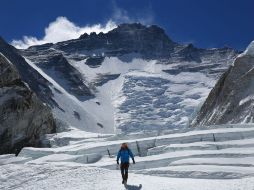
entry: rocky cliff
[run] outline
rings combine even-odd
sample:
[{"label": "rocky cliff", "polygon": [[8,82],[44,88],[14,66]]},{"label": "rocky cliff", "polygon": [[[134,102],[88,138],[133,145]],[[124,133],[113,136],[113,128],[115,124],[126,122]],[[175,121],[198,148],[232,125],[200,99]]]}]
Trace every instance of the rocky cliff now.
[{"label": "rocky cliff", "polygon": [[193,126],[207,126],[216,124],[237,123],[252,123],[254,115],[254,50],[254,40],[245,51],[245,52],[238,56],[230,67],[220,78],[214,88],[213,88],[194,121],[192,123]]},{"label": "rocky cliff", "polygon": [[40,141],[44,134],[51,133],[55,132],[55,123],[53,117],[49,108],[45,106],[22,80],[15,66],[0,52],[0,154],[9,153],[17,153],[25,146],[41,146]]}]

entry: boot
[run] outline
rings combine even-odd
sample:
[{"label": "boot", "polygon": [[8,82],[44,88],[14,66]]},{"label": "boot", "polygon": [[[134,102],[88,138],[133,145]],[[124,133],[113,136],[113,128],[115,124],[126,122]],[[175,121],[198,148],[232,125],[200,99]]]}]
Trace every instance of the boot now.
[{"label": "boot", "polygon": [[127,184],[128,174],[125,174],[124,180],[124,184]]}]

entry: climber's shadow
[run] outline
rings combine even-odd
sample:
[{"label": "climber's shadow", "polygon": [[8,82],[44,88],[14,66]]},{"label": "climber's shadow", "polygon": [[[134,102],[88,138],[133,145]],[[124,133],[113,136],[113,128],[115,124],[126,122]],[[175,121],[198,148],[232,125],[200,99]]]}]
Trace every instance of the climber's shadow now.
[{"label": "climber's shadow", "polygon": [[126,190],[138,190],[142,189],[142,184],[139,184],[139,186],[134,185],[130,185],[126,184],[125,186]]}]

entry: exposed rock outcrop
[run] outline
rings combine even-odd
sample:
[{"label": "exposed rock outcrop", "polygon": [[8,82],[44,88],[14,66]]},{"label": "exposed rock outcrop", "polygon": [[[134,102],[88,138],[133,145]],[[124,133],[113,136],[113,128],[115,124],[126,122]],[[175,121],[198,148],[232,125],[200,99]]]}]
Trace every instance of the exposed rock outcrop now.
[{"label": "exposed rock outcrop", "polygon": [[0,52],[0,154],[9,153],[17,153],[25,146],[33,146],[38,147],[42,145],[40,141],[44,134],[51,133],[55,132],[55,123],[53,117],[49,108],[43,104],[24,82],[22,81],[18,72],[14,65],[2,54]]},{"label": "exposed rock outcrop", "polygon": [[192,123],[193,126],[207,126],[216,124],[237,123],[253,123],[254,113],[254,53],[254,42],[252,42],[245,52],[236,58],[234,62],[230,68],[223,74],[215,86],[210,93],[197,116]]},{"label": "exposed rock outcrop", "polygon": [[21,80],[28,84],[34,93],[35,92],[39,99],[53,106],[57,106],[52,97],[52,92],[50,88],[51,83],[48,81],[42,76],[36,70],[31,67],[19,53],[17,49],[10,45],[3,39],[0,36],[0,51],[7,59],[11,61],[11,63],[15,66],[18,71],[20,75]]}]

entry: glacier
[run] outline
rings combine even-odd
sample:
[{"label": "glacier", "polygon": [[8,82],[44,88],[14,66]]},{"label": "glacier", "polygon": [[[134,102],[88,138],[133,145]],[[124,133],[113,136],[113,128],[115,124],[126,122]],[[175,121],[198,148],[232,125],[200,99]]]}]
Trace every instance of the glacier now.
[{"label": "glacier", "polygon": [[[253,125],[246,124],[244,125],[229,125],[213,126],[209,128],[191,130],[183,129],[159,136],[145,136],[139,137],[130,135],[123,138],[118,135],[105,135],[97,133],[85,133],[73,130],[68,133],[57,133],[58,137],[51,137],[52,142],[54,138],[60,140],[63,144],[56,144],[56,146],[51,148],[24,148],[21,152],[18,157],[11,155],[0,155],[0,161],[1,189],[74,189],[158,189],[163,190],[167,189],[206,190],[211,190],[218,187],[229,190],[253,190],[253,183],[254,165],[253,158],[254,152],[253,145],[254,130]],[[119,168],[115,164],[115,155],[119,147],[122,142],[127,142],[136,156],[136,164],[130,166],[130,175],[128,185],[122,187]],[[141,153],[137,148],[137,143],[139,144]]]}]

